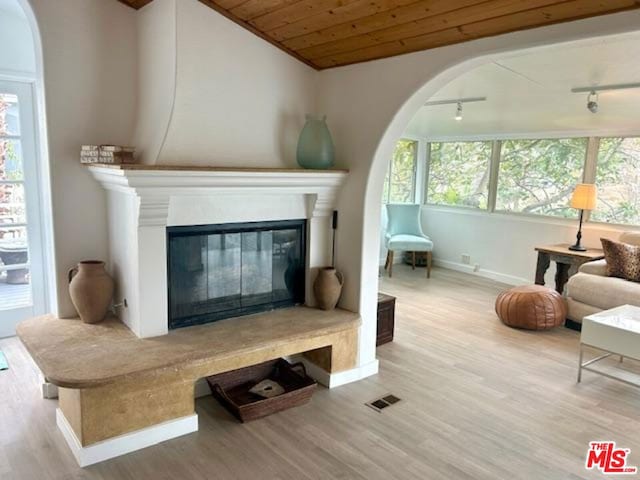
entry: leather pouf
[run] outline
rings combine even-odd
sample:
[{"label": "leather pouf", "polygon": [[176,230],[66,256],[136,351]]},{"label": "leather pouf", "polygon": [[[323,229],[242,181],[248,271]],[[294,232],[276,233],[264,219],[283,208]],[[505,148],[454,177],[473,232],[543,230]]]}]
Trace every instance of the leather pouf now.
[{"label": "leather pouf", "polygon": [[515,287],[501,293],[496,300],[495,309],[498,316],[504,324],[512,327],[533,330],[545,330],[564,324],[567,313],[566,303],[561,295],[552,289],[537,285]]}]

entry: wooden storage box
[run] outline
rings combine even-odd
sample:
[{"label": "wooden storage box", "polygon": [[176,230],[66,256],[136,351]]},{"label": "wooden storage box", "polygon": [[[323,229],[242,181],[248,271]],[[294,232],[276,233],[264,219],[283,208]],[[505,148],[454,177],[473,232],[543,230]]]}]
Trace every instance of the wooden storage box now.
[{"label": "wooden storage box", "polygon": [[[428,263],[428,252],[415,252],[415,267],[426,267]],[[413,252],[405,251],[403,255],[403,262],[408,265],[412,265],[413,261]]]},{"label": "wooden storage box", "polygon": [[378,346],[393,341],[394,336],[395,314],[395,297],[381,293],[378,294],[377,319],[377,333],[376,346]]},{"label": "wooden storage box", "polygon": [[[267,416],[287,409],[305,404],[309,401],[318,384],[306,374],[306,369],[302,363],[289,364],[285,359],[279,359],[248,367],[207,377],[213,396],[229,411],[242,422],[246,422]],[[264,398],[249,392],[253,386],[265,379],[273,380],[282,386],[285,391],[282,395],[269,398]]]}]

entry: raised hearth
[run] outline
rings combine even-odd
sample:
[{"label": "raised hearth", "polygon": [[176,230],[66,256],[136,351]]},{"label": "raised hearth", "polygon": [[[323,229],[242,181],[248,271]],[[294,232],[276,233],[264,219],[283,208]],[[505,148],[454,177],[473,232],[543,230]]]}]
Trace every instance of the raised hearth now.
[{"label": "raised hearth", "polygon": [[81,467],[197,430],[197,417],[194,404],[194,384],[200,378],[286,356],[303,353],[317,380],[331,387],[353,380],[350,373],[356,364],[359,315],[339,309],[329,312],[303,307],[293,307],[280,310],[171,331],[168,335],[150,339],[139,339],[117,319],[108,319],[96,325],[83,324],[79,319],[61,320],[49,315],[30,319],[18,324],[17,333],[37,364],[49,381],[59,386],[60,401],[57,416],[58,424]]}]

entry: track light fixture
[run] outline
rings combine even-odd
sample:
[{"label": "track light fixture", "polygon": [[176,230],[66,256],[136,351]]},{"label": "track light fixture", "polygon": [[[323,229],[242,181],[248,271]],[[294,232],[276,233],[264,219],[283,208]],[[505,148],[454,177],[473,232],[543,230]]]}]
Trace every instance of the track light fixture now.
[{"label": "track light fixture", "polygon": [[599,101],[598,92],[640,88],[640,83],[628,83],[624,84],[618,84],[584,87],[571,88],[571,93],[588,93],[587,102],[587,109],[594,114],[598,112],[599,106],[598,99]]},{"label": "track light fixture", "polygon": [[456,121],[461,121],[463,117],[463,103],[481,102],[486,101],[488,97],[466,97],[468,98],[451,99],[445,100],[441,100],[426,102],[424,106],[430,106],[443,105],[456,104],[456,113],[454,117]]},{"label": "track light fixture", "polygon": [[593,91],[591,91],[588,96],[587,101],[587,108],[590,112],[594,114],[598,112],[598,96],[597,92]]},{"label": "track light fixture", "polygon": [[456,121],[461,121],[463,117],[462,116],[462,103],[458,101],[457,106],[455,118]]}]

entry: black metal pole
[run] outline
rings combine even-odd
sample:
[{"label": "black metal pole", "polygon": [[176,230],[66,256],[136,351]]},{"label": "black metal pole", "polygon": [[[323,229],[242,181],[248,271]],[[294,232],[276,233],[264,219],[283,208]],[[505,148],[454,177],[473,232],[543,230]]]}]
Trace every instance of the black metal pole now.
[{"label": "black metal pole", "polygon": [[579,229],[577,233],[576,239],[576,243],[568,248],[570,249],[568,250],[577,251],[586,251],[587,249],[581,245],[581,241],[582,235],[581,231],[583,222],[583,216],[584,210],[580,209],[579,224]]},{"label": "black metal pole", "polygon": [[338,218],[338,212],[334,210],[332,216],[332,258],[331,265],[334,269],[335,267],[335,249],[336,233]]}]

